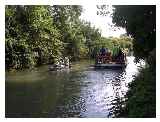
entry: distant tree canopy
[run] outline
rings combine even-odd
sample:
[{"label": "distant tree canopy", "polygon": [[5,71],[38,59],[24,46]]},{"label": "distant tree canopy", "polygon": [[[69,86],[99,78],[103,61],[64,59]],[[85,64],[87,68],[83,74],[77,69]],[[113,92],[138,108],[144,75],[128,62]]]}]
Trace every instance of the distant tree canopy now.
[{"label": "distant tree canopy", "polygon": [[55,5],[53,6],[25,6],[19,5],[21,6],[6,6],[5,11],[5,33],[6,37],[5,42],[6,69],[14,68],[15,69],[19,69],[28,68],[43,64],[52,63],[56,62],[60,57],[68,56],[72,61],[75,60],[86,58],[90,56],[94,57],[103,44],[107,47],[111,49],[116,45],[119,45],[123,47],[131,48],[131,42],[125,40],[129,37],[119,39],[117,38],[106,38],[102,37],[100,31],[96,28],[92,26],[89,22],[86,22],[80,19],[80,16],[83,10],[81,6],[68,6],[70,5],[60,6]]},{"label": "distant tree canopy", "polygon": [[121,48],[122,50],[126,50],[127,52],[132,51],[133,47],[132,41],[133,39],[127,36],[125,37],[118,37],[120,38],[115,37],[111,37],[105,38],[107,37],[101,37],[101,39],[95,43],[92,53],[93,55],[91,56],[95,57],[95,55],[99,52],[100,48],[104,47],[103,46],[109,49],[113,55],[113,50],[116,48]]},{"label": "distant tree canopy", "polygon": [[[135,55],[137,60],[142,59],[146,59],[148,60],[151,55],[154,59],[155,62],[155,57],[156,39],[156,6],[154,5],[116,5],[118,6],[114,6],[113,19],[113,21],[116,25],[127,29],[127,34],[132,36],[134,38],[133,45],[134,55]],[[152,60],[151,62],[153,63]],[[149,60],[148,62],[150,62]]]}]

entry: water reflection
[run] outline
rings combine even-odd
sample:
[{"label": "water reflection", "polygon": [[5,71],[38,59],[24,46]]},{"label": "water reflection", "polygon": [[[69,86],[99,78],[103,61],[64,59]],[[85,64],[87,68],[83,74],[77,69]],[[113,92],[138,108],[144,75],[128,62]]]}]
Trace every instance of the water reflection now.
[{"label": "water reflection", "polygon": [[6,76],[6,117],[114,117],[114,113],[120,106],[116,105],[123,102],[124,95],[125,95],[128,89],[128,83],[132,81],[134,77],[132,77],[138,73],[137,66],[133,62],[134,58],[129,56],[128,60],[129,64],[127,66],[125,70],[110,70],[106,69],[100,70],[96,70],[92,67],[89,68],[90,62],[83,62],[75,63],[72,69],[59,72],[48,72],[47,67],[43,67],[39,68],[35,71],[31,72],[27,71],[15,73],[7,73]]}]

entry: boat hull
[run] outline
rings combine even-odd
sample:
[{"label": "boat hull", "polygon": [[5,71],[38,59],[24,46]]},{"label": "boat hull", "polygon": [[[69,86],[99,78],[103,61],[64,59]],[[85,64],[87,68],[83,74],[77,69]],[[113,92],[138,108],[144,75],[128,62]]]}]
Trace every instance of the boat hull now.
[{"label": "boat hull", "polygon": [[122,64],[95,64],[95,68],[103,68],[116,69],[125,68],[126,67],[126,63]]}]

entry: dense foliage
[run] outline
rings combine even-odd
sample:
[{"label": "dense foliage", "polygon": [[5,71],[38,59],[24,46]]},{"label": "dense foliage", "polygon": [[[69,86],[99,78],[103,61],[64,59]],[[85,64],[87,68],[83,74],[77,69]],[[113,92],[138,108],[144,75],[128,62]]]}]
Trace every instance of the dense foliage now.
[{"label": "dense foliage", "polygon": [[105,44],[105,46],[111,49],[116,45],[120,45],[120,47],[126,48],[130,48],[132,45],[131,39],[127,37],[120,38],[106,38],[102,37],[100,31],[94,27],[91,26],[91,24],[80,19],[80,17],[82,10],[82,6],[68,6],[70,5],[60,6],[55,5],[53,6],[6,6],[5,17],[5,32],[6,36],[5,45],[6,56],[5,61],[6,59],[6,69],[17,69],[30,68],[39,65],[49,63],[54,63],[61,57],[68,56],[72,61],[84,58],[91,57],[89,56],[95,57],[101,46]]},{"label": "dense foliage", "polygon": [[137,59],[147,59],[150,54],[156,47],[156,7],[151,5],[152,6],[142,5],[133,5],[127,6],[123,5],[125,6],[113,6],[115,7],[113,15],[113,22],[118,26],[126,28],[127,32],[127,34],[132,36],[134,38],[133,45],[134,54]]},{"label": "dense foliage", "polygon": [[62,42],[60,40],[60,35],[59,31],[54,24],[52,17],[50,14],[49,8],[46,6],[6,6],[6,49],[6,68],[13,67],[17,69],[33,66],[37,64],[41,64],[49,61],[49,58],[54,57],[61,55],[62,46]]},{"label": "dense foliage", "polygon": [[113,15],[113,22],[118,26],[126,28],[128,34],[132,36],[133,38],[133,48],[135,57],[138,62],[140,58],[146,61],[146,67],[140,71],[140,73],[135,79],[129,86],[129,90],[126,96],[125,107],[122,109],[120,111],[119,117],[156,117],[156,7],[151,5],[150,6],[146,5],[133,5],[125,6],[113,6],[115,7]]},{"label": "dense foliage", "polygon": [[145,69],[141,69],[141,72],[129,86],[130,90],[128,92],[126,96],[128,99],[128,101],[125,108],[121,110],[120,117],[141,117],[139,118],[146,117],[156,117],[156,90],[155,85],[156,87],[156,82],[155,71],[152,70],[154,69],[147,68],[143,68]]}]

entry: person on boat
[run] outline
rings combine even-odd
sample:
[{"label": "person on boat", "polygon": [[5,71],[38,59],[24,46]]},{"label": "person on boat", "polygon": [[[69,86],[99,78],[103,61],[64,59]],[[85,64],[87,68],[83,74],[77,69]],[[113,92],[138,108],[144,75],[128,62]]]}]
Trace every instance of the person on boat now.
[{"label": "person on boat", "polygon": [[99,60],[101,63],[107,63],[111,62],[112,58],[110,50],[108,48],[104,48],[104,46],[100,49],[100,53]]},{"label": "person on boat", "polygon": [[116,63],[124,63],[125,61],[125,55],[121,49],[120,48],[118,54],[116,58]]},{"label": "person on boat", "polygon": [[108,50],[105,56],[105,57],[104,61],[105,59],[104,63],[110,63],[112,60],[111,52],[112,51]]},{"label": "person on boat", "polygon": [[108,51],[108,49],[103,46],[102,47],[100,50],[100,54],[101,56],[105,56],[105,55]]},{"label": "person on boat", "polygon": [[103,45],[102,48],[101,48],[97,57],[97,62],[100,63],[104,63],[104,57],[105,57],[108,50],[109,49],[106,49]]}]

